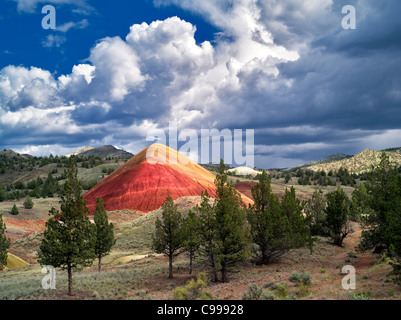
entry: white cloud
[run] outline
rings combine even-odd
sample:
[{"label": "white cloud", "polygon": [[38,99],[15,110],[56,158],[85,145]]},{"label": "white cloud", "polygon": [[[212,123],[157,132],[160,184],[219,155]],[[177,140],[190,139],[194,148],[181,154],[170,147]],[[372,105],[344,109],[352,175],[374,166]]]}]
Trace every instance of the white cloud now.
[{"label": "white cloud", "polygon": [[33,67],[28,69],[23,67],[18,67],[10,65],[0,70],[0,109],[7,110],[13,110],[30,105],[34,105],[39,108],[48,108],[50,100],[57,99],[57,84],[50,72],[39,68]]},{"label": "white cloud", "polygon": [[25,12],[33,13],[38,4],[44,4],[42,5],[49,4],[72,5],[73,5],[79,8],[83,8],[89,11],[90,7],[89,5],[88,5],[86,0],[14,0],[14,2],[17,2],[17,7],[18,11]]},{"label": "white cloud", "polygon": [[42,46],[48,48],[57,47],[55,48],[60,48],[66,41],[67,40],[65,36],[56,35],[50,34],[42,41]]},{"label": "white cloud", "polygon": [[[54,78],[52,74],[42,69],[9,66],[0,71],[0,115],[2,123],[0,135],[5,136],[9,128],[22,131],[29,127],[34,134],[39,133],[38,139],[45,139],[65,129],[72,139],[92,139],[97,142],[120,145],[131,151],[143,146],[143,142],[131,142],[144,138],[149,130],[167,127],[169,121],[177,120],[180,128],[254,128],[267,147],[258,147],[256,152],[276,163],[286,160],[293,165],[303,154],[360,144],[383,145],[387,140],[396,144],[396,130],[376,136],[367,129],[373,120],[364,117],[366,112],[394,122],[392,126],[397,127],[397,103],[400,99],[399,78],[394,70],[399,70],[399,53],[380,56],[378,51],[373,58],[367,54],[362,57],[337,50],[331,41],[335,40],[341,27],[341,10],[337,10],[340,4],[331,0],[288,0],[284,1],[270,0],[203,0],[157,0],[158,5],[172,4],[200,15],[220,31],[214,40],[196,43],[196,26],[177,17],[164,20],[132,25],[125,39],[108,37],[98,41],[84,62],[73,67],[71,73]],[[87,21],[64,23],[59,31],[65,33],[72,29],[86,27]],[[22,8],[31,8],[42,0],[17,0]],[[49,3],[73,3],[84,11],[85,1],[60,0]],[[45,45],[52,46],[61,45],[61,39],[49,38]],[[52,121],[44,138],[42,128],[47,121]],[[379,109],[378,100],[391,107]],[[386,84],[386,88],[381,88],[377,79]],[[340,138],[341,144],[332,143]],[[58,144],[53,141],[42,145]],[[364,131],[368,137],[360,138]],[[347,35],[340,34],[340,40]]]},{"label": "white cloud", "polygon": [[139,60],[134,50],[122,40],[118,37],[106,38],[99,42],[92,50],[89,59],[96,68],[93,82],[96,89],[95,95],[103,95],[103,99],[109,99],[112,101],[119,101],[123,100],[125,96],[134,91],[141,91],[145,82],[147,77],[142,74],[139,64]]},{"label": "white cloud", "polygon": [[78,22],[72,22],[72,21],[56,27],[56,31],[62,32],[65,33],[72,29],[82,29],[86,28],[89,24],[88,20],[86,19],[84,19]]}]

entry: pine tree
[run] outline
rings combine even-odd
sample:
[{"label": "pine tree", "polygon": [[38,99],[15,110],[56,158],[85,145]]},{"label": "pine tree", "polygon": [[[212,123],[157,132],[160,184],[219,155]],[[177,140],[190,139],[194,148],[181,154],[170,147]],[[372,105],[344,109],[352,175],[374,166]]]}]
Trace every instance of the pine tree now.
[{"label": "pine tree", "polygon": [[327,203],[322,193],[316,190],[312,196],[312,198],[307,201],[304,205],[304,210],[309,228],[312,236],[329,236],[329,231],[326,225],[326,218],[325,211]]},{"label": "pine tree", "polygon": [[0,186],[0,202],[2,202],[6,200],[6,195],[4,187],[1,183]]},{"label": "pine tree", "polygon": [[185,250],[188,254],[190,262],[189,265],[189,274],[192,274],[193,268],[193,261],[198,251],[201,244],[200,239],[200,221],[194,211],[190,210],[187,217],[183,221],[182,229],[183,231],[183,245]]},{"label": "pine tree", "polygon": [[296,192],[293,186],[290,190],[286,189],[285,194],[281,202],[281,206],[284,213],[287,216],[291,232],[291,248],[298,248],[308,244],[311,251],[312,251],[313,241],[310,232],[303,214],[303,207],[300,200],[296,196]]},{"label": "pine tree", "polygon": [[19,213],[19,211],[16,205],[17,204],[14,204],[10,213],[13,215],[18,215]]},{"label": "pine tree", "polygon": [[32,200],[29,196],[27,196],[23,204],[24,208],[27,209],[32,209],[34,205],[34,204]]},{"label": "pine tree", "polygon": [[388,156],[383,152],[381,156],[380,164],[372,170],[372,174],[368,186],[368,193],[370,197],[370,210],[363,220],[364,223],[369,229],[362,232],[362,236],[361,249],[368,249],[375,248],[375,252],[380,252],[385,249],[389,248],[393,241],[394,234],[394,223],[398,225],[401,221],[401,215],[399,211],[400,193],[397,182],[399,178],[399,174],[395,166],[391,164]]},{"label": "pine tree", "polygon": [[363,220],[363,217],[370,214],[371,208],[371,199],[369,195],[366,187],[364,183],[362,183],[358,185],[358,186],[352,193],[352,199],[350,209],[350,219],[357,222]]},{"label": "pine tree", "polygon": [[331,238],[335,245],[342,246],[344,240],[350,231],[349,218],[349,200],[343,189],[339,186],[335,191],[328,193],[326,196],[327,201],[326,216],[327,225],[329,229]]},{"label": "pine tree", "polygon": [[5,233],[6,229],[6,226],[4,222],[3,223],[3,218],[1,214],[0,215],[0,270],[3,270],[4,268],[7,264],[8,251],[10,244],[10,239],[6,237]]},{"label": "pine tree", "polygon": [[248,255],[249,234],[246,225],[246,220],[245,209],[240,195],[232,183],[227,180],[226,168],[223,160],[221,160],[219,170],[215,180],[217,198],[214,206],[216,218],[217,228],[216,233],[218,249],[218,264],[221,274],[223,282],[229,282],[228,273],[231,268],[239,262],[244,261]]},{"label": "pine tree", "polygon": [[259,247],[253,250],[257,256],[260,251],[259,263],[266,264],[286,253],[290,246],[290,231],[287,217],[283,215],[278,197],[273,194],[271,187],[271,178],[264,170],[260,177],[257,185],[252,188],[252,196],[254,200],[254,204],[249,208],[247,217],[251,230],[252,241]]},{"label": "pine tree", "polygon": [[82,270],[82,268],[91,265],[96,257],[94,249],[96,240],[96,232],[95,225],[91,223],[88,216],[89,210],[81,194],[81,187],[78,180],[74,161],[70,159],[68,168],[66,172],[66,181],[62,188],[59,189],[61,212],[53,208],[50,211],[51,218],[47,221],[44,233],[44,237],[40,246],[38,262],[42,265],[50,265],[56,268],[60,268],[67,271],[68,275],[68,294],[73,296],[72,272]]},{"label": "pine tree", "polygon": [[114,238],[114,225],[108,222],[108,216],[106,211],[103,205],[103,200],[100,196],[96,201],[96,208],[94,214],[94,220],[96,228],[96,238],[95,253],[98,259],[98,269],[101,273],[101,259],[105,256],[110,253],[111,249],[116,242]]},{"label": "pine tree", "polygon": [[182,216],[170,195],[168,195],[165,202],[162,207],[162,220],[158,217],[155,224],[155,232],[152,237],[152,249],[157,253],[166,255],[169,259],[169,279],[173,279],[173,262],[174,258],[181,254],[183,250]]},{"label": "pine tree", "polygon": [[217,224],[216,217],[214,209],[214,205],[211,204],[211,199],[207,191],[201,193],[201,203],[194,208],[194,210],[200,222],[199,230],[201,243],[200,251],[201,255],[206,256],[209,261],[209,265],[212,271],[213,275],[213,281],[216,282],[218,281],[217,265],[217,237],[216,237],[218,225]]}]

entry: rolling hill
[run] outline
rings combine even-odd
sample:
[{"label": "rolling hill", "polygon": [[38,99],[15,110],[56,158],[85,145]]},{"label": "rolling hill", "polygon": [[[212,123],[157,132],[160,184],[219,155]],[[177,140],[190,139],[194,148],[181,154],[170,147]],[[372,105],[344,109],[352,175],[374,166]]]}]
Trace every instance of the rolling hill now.
[{"label": "rolling hill", "polygon": [[83,157],[96,156],[100,157],[104,159],[110,157],[110,158],[131,159],[134,155],[131,153],[115,147],[111,145],[107,145],[96,148],[87,148],[87,150],[79,152],[77,156]]},{"label": "rolling hill", "polygon": [[[141,211],[147,213],[160,208],[165,201],[166,197],[170,194],[174,200],[182,197],[191,196],[200,196],[203,191],[207,190],[212,197],[215,196],[214,174],[199,165],[178,152],[163,145],[155,144],[143,150],[121,167],[94,187],[84,195],[91,212],[95,210],[96,200],[99,196],[103,197],[105,209],[108,211],[128,209]],[[243,195],[243,199],[245,203],[250,203],[253,201]],[[177,160],[173,163],[174,155]]]},{"label": "rolling hill", "polygon": [[[352,157],[341,159],[343,160],[329,162],[325,163],[320,163],[309,166],[308,169],[315,171],[319,171],[323,170],[327,172],[331,170],[335,171],[341,168],[347,168],[350,172],[358,174],[366,172],[370,170],[372,166],[377,166],[380,162],[380,158],[383,151],[377,151],[368,149]],[[392,152],[385,152],[389,157],[391,162],[398,166],[401,166],[401,154],[398,152]]]}]

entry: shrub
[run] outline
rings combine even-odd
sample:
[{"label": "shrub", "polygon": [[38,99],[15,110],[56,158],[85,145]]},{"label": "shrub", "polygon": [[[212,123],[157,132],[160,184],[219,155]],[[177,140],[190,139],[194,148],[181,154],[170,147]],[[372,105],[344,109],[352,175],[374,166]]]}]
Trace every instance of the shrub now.
[{"label": "shrub", "polygon": [[302,283],[301,282],[298,286],[297,295],[299,297],[305,297],[309,295],[309,286]]},{"label": "shrub", "polygon": [[25,209],[32,209],[34,205],[34,204],[31,198],[29,196],[27,197],[26,198],[23,204],[23,205]]},{"label": "shrub", "polygon": [[302,284],[308,286],[311,284],[311,277],[309,273],[304,270],[303,269],[301,273],[295,272],[297,271],[292,272],[290,276],[289,277],[289,281],[298,284]]},{"label": "shrub", "polygon": [[12,207],[11,214],[14,215],[18,215],[19,213],[19,211],[16,205],[14,203],[13,209]]},{"label": "shrub", "polygon": [[357,256],[352,250],[348,252],[347,255],[349,258],[357,258]]},{"label": "shrub", "polygon": [[274,296],[271,292],[267,292],[263,291],[263,289],[258,287],[258,285],[254,283],[253,283],[249,285],[248,292],[245,292],[242,297],[242,300],[274,300]]},{"label": "shrub", "polygon": [[286,284],[285,283],[281,283],[281,284],[277,286],[276,290],[276,294],[278,298],[282,300],[286,298],[288,295],[288,289]]},{"label": "shrub", "polygon": [[359,293],[349,292],[348,295],[349,300],[368,300],[370,299],[372,295],[371,292],[367,291],[369,292],[361,292]]},{"label": "shrub", "polygon": [[207,287],[208,283],[208,279],[207,278],[206,273],[201,273],[197,275],[197,281],[193,280],[193,279],[189,281],[185,287],[177,287],[174,291],[174,300],[211,300],[212,296],[210,292],[204,291],[202,290]]}]

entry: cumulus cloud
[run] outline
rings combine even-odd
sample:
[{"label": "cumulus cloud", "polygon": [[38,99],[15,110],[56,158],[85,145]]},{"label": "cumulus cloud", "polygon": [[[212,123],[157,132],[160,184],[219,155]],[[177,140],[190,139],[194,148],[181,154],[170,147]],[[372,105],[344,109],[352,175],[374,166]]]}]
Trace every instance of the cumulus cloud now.
[{"label": "cumulus cloud", "polygon": [[[0,71],[0,136],[25,145],[33,141],[43,145],[60,145],[55,139],[66,140],[70,146],[81,141],[82,145],[107,143],[120,145],[132,152],[145,145],[144,139],[149,129],[165,129],[172,120],[178,121],[179,128],[256,129],[256,141],[257,165],[279,167],[316,159],[334,152],[354,153],[362,148],[388,146],[387,140],[395,143],[401,117],[399,110],[401,79],[398,71],[401,66],[399,32],[401,24],[393,16],[400,4],[396,0],[357,1],[358,29],[353,31],[341,29],[342,7],[348,1],[316,0],[307,1],[295,0],[238,0],[234,1],[156,0],[156,6],[172,5],[180,7],[202,17],[219,30],[214,39],[199,44],[196,40],[196,25],[174,16],[165,20],[132,25],[126,38],[108,37],[101,39],[93,46],[87,59],[73,67],[71,73],[57,78],[43,69],[8,66]],[[41,1],[18,0],[22,10],[33,6]],[[84,27],[85,23],[68,23],[61,28],[66,32],[72,28]],[[29,138],[17,133],[26,131],[34,133]],[[42,127],[47,120],[51,123],[45,131]],[[86,2],[77,0],[76,4],[84,7]]]}]

